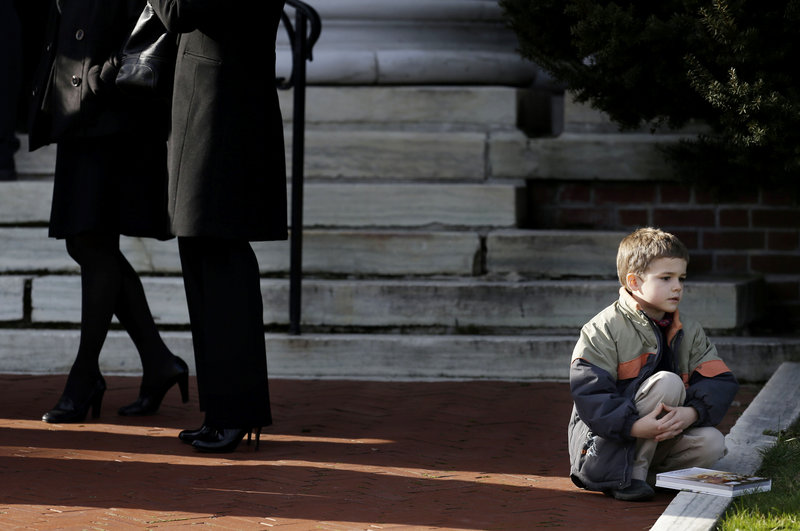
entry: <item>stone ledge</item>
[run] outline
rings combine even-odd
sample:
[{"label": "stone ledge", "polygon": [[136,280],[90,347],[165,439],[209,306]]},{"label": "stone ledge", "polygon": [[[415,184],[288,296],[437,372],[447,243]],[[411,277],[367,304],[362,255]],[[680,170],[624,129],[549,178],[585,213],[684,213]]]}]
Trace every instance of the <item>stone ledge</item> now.
[{"label": "stone ledge", "polygon": [[[333,129],[325,130],[312,128],[306,131],[305,143],[306,147],[304,174],[310,178],[368,178],[380,181],[417,179],[448,181],[458,180],[480,182],[485,179],[485,155],[486,133],[457,131],[445,133],[439,132],[366,129]],[[287,135],[287,161],[291,161],[291,135]]]},{"label": "stone ledge", "polygon": [[686,135],[655,135],[638,133],[624,134],[580,134],[566,133],[554,138],[527,138],[522,132],[494,132],[490,139],[490,161],[493,178],[520,178],[541,179],[622,181],[675,180],[675,175],[665,162],[662,154],[656,149],[657,145],[675,143]]},{"label": "stone ledge", "polygon": [[[475,84],[521,86],[529,85],[536,76],[536,67],[524,60],[516,52],[433,50],[321,50],[315,53],[315,60],[307,65],[307,83],[314,85],[373,85],[377,84],[438,85],[449,83],[467,85]],[[287,51],[277,51],[277,76],[287,78],[291,70],[291,53]]]},{"label": "stone ledge", "polygon": [[612,279],[616,277],[616,254],[619,243],[626,233],[622,232],[596,231],[522,230],[511,229],[493,231],[488,234],[486,243],[487,261],[487,272],[491,275],[517,275],[534,278],[587,277]]},{"label": "stone ledge", "polygon": [[0,277],[0,321],[15,321],[23,318],[24,292],[25,279],[18,277]]},{"label": "stone ledge", "polygon": [[[380,231],[308,229],[303,232],[303,273],[308,274],[363,275],[395,276],[400,275],[449,275],[470,276],[474,273],[481,247],[480,237],[476,231],[451,232],[433,231]],[[0,273],[79,273],[79,267],[66,252],[63,242],[48,237],[46,228],[16,228],[0,228]],[[121,237],[120,246],[127,259],[138,272],[145,273],[180,275],[181,271],[176,240],[162,241],[141,238]],[[260,270],[263,274],[283,274],[289,271],[289,241],[274,242],[254,242],[252,246],[258,258]]]},{"label": "stone ledge", "polygon": [[[306,183],[304,191],[305,227],[404,227],[423,227],[433,225],[440,227],[514,227],[523,215],[523,187],[518,183],[503,184],[499,183],[384,183]],[[3,192],[0,196],[0,224],[13,225],[38,223],[45,224],[49,221],[52,181],[20,181],[1,184]],[[481,155],[470,161],[484,167]],[[396,151],[395,157],[410,156]]]},{"label": "stone ledge", "polygon": [[[458,124],[489,126],[498,124],[509,127],[515,127],[517,112],[517,99],[520,89],[494,86],[387,86],[377,87],[363,86],[327,87],[309,86],[306,91],[306,123],[308,128],[316,123],[337,124],[335,123],[399,124],[436,123],[450,126]],[[284,122],[291,123],[293,111],[293,91],[279,91]],[[287,135],[287,141],[291,140],[291,135]]]},{"label": "stone ledge", "polygon": [[[800,363],[782,363],[736,423],[725,440],[730,452],[713,467],[716,468],[746,474],[754,474],[762,462],[760,450],[774,445],[776,438],[765,434],[766,430],[777,432],[786,429],[800,417],[800,388],[797,384],[800,379]],[[651,529],[655,531],[712,531],[732,500],[724,497],[686,492],[680,492]]]},{"label": "stone ledge", "polygon": [[[271,376],[285,378],[334,378],[376,380],[402,380],[443,379],[548,380],[567,381],[569,361],[577,337],[577,333],[569,335],[533,336],[334,334],[306,333],[297,337],[284,334],[266,334],[268,358]],[[0,362],[5,373],[44,374],[67,374],[73,361],[80,337],[79,330],[41,330],[1,329],[0,334]],[[135,347],[124,331],[110,331],[100,358],[101,368],[107,374],[141,374],[141,368]],[[188,362],[193,371],[193,359],[190,332],[171,331],[161,333],[169,347]],[[770,348],[755,343],[748,360],[724,358],[726,362],[739,376]],[[722,352],[727,338],[711,338]],[[773,373],[780,364],[770,360],[764,364]]]},{"label": "stone ledge", "polygon": [[[314,327],[372,328],[376,327],[407,328],[424,327],[460,329],[539,331],[568,329],[576,331],[594,315],[616,299],[618,281],[554,281],[492,282],[473,280],[328,280],[306,279],[303,283],[303,325]],[[707,329],[726,330],[740,328],[753,317],[741,301],[753,287],[749,279],[694,283],[688,286],[686,299],[682,304],[686,314],[701,316]],[[80,279],[76,276],[46,276],[32,280],[32,318],[35,323],[78,323],[80,318]],[[186,326],[188,317],[181,278],[144,278],[143,282],[156,322]],[[288,281],[264,279],[261,284],[264,301],[264,321],[269,325],[284,325],[288,323]]]}]

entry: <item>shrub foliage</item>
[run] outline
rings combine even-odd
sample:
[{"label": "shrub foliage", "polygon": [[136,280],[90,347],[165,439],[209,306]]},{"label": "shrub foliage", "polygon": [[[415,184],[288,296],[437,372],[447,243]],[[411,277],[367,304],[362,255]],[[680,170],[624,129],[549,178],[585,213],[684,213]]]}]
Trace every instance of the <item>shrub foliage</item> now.
[{"label": "shrub foliage", "polygon": [[682,176],[718,187],[749,185],[788,185],[797,190],[800,174],[800,68],[796,67],[800,45],[800,0],[617,0],[499,0],[510,25],[519,37],[521,54],[535,62],[571,89],[578,100],[605,112],[624,129],[647,125],[677,128],[696,118],[709,126],[709,132],[670,148],[668,154]]}]

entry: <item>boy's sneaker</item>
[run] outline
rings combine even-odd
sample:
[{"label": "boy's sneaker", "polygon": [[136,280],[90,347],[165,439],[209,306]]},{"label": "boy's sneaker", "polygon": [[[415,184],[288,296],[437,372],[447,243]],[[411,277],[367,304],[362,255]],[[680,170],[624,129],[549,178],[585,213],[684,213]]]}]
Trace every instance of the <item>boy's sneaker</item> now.
[{"label": "boy's sneaker", "polygon": [[613,489],[605,493],[619,500],[628,501],[642,501],[651,499],[655,494],[654,490],[646,481],[642,480],[633,479],[628,487],[621,489]]}]

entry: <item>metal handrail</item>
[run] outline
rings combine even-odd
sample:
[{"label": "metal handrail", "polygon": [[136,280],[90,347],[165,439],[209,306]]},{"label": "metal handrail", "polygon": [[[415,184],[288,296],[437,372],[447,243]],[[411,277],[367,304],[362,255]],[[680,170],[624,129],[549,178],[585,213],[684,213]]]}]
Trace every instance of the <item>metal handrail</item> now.
[{"label": "metal handrail", "polygon": [[305,115],[306,61],[313,60],[312,50],[321,33],[321,21],[317,12],[309,5],[299,0],[286,0],[286,5],[295,9],[295,18],[294,25],[285,10],[282,14],[282,20],[292,46],[292,70],[289,79],[280,78],[276,80],[277,87],[282,90],[294,88],[293,101],[293,132],[292,161],[290,263],[289,317],[289,334],[300,335],[302,274],[303,193],[304,175]]}]

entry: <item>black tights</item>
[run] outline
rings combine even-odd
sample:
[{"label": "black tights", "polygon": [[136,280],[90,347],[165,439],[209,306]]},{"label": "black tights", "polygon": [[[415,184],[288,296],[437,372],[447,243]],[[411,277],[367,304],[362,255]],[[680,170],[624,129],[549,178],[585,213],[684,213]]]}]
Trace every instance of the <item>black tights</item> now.
[{"label": "black tights", "polygon": [[68,378],[65,393],[71,396],[79,396],[87,392],[89,387],[100,375],[99,356],[111,324],[112,316],[116,316],[133,341],[140,355],[144,374],[142,388],[158,383],[159,377],[174,358],[159,334],[149,308],[141,282],[135,271],[119,250],[119,235],[85,232],[66,239],[67,252],[80,265],[82,294],[81,331],[78,352]]}]

